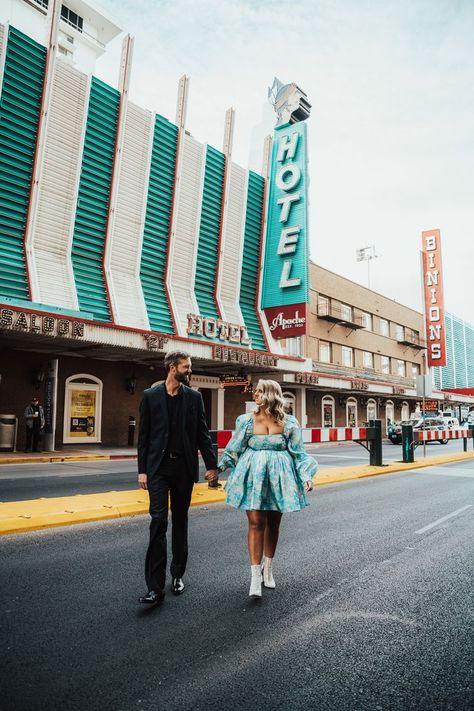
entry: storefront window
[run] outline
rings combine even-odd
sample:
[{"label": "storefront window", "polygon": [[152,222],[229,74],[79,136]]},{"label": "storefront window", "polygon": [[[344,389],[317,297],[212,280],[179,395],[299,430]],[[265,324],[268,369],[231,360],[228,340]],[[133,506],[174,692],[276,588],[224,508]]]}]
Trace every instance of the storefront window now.
[{"label": "storefront window", "polygon": [[353,398],[349,398],[346,404],[346,427],[357,427],[357,401]]},{"label": "storefront window", "polygon": [[78,374],[67,379],[65,386],[65,397],[63,443],[97,443],[101,441],[102,381],[94,376],[87,374]]},{"label": "storefront window", "polygon": [[370,399],[367,404],[367,421],[373,420],[377,418],[377,407],[376,403],[374,399]]},{"label": "storefront window", "polygon": [[295,415],[295,407],[296,399],[294,394],[290,392],[282,392],[285,403],[285,410],[287,414],[291,415]]},{"label": "storefront window", "polygon": [[394,424],[394,405],[392,401],[388,400],[386,403],[386,409],[385,407],[386,417],[386,430],[387,432],[390,425]]},{"label": "storefront window", "polygon": [[334,398],[330,396],[325,396],[322,401],[322,419],[323,427],[334,427],[335,416],[334,411],[335,409]]}]

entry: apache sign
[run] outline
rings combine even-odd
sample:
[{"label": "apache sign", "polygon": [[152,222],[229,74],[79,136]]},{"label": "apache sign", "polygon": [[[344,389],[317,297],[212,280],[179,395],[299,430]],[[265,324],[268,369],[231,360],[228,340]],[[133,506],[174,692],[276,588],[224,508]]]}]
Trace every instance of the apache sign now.
[{"label": "apache sign", "polygon": [[426,337],[428,348],[428,366],[446,366],[446,349],[445,330],[443,284],[440,230],[422,231],[422,268]]},{"label": "apache sign", "polygon": [[307,219],[307,169],[306,124],[301,123],[281,125],[275,129],[273,145],[267,230],[265,248],[265,257],[261,307],[265,314],[272,336],[277,339],[299,336],[306,334],[307,318],[307,306],[309,299],[308,276]]}]

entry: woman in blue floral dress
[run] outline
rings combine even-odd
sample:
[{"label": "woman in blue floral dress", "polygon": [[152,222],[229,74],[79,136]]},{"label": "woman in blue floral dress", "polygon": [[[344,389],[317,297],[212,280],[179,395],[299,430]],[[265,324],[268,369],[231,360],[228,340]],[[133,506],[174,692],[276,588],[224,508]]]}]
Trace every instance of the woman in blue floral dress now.
[{"label": "woman in blue floral dress", "polygon": [[262,577],[265,588],[275,588],[272,565],[277,544],[282,513],[299,511],[309,504],[306,493],[312,490],[312,479],[317,470],[317,462],[305,452],[300,425],[295,417],[285,414],[283,395],[279,384],[271,380],[260,380],[254,392],[255,412],[237,417],[234,435],[226,447],[219,464],[219,471],[231,470],[225,488],[227,495],[226,502],[233,507],[246,511],[248,520],[248,544],[251,567],[251,583],[249,595],[253,597],[262,597]]}]

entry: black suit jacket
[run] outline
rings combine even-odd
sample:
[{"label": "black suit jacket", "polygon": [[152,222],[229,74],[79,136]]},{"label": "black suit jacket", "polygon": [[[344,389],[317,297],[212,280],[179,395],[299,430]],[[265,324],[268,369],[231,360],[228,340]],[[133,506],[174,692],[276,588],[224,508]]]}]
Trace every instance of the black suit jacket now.
[{"label": "black suit jacket", "polygon": [[[140,419],[138,443],[138,471],[152,477],[158,471],[168,444],[169,435],[165,385],[161,384],[155,387],[145,390],[140,407]],[[217,469],[217,462],[206,422],[204,406],[201,394],[182,384],[183,394],[181,428],[185,465],[190,476],[196,483],[199,478],[198,450],[200,451],[207,469]]]}]

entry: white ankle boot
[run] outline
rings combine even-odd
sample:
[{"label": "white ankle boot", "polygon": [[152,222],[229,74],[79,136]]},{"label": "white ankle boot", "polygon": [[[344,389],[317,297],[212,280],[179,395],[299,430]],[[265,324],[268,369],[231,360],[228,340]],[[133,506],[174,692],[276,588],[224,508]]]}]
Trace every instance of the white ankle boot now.
[{"label": "white ankle boot", "polygon": [[273,576],[272,569],[273,558],[269,558],[264,556],[262,563],[261,569],[263,574],[263,585],[267,588],[275,589],[276,584]]},{"label": "white ankle boot", "polygon": [[251,581],[249,595],[250,597],[261,598],[262,594],[262,574],[260,565],[251,565]]}]

